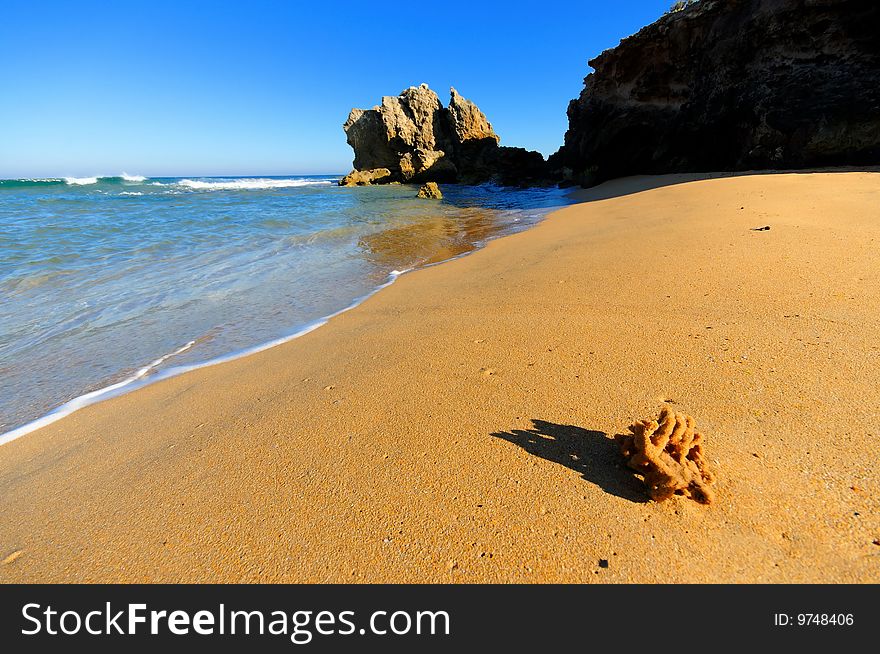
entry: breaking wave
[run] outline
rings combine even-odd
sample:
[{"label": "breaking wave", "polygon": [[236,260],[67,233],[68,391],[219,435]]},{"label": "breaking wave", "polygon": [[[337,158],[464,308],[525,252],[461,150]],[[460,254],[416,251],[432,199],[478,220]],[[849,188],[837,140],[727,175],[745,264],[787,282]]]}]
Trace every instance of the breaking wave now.
[{"label": "breaking wave", "polygon": [[199,178],[192,179],[162,178],[158,181],[142,175],[133,175],[124,172],[117,176],[101,176],[45,178],[0,179],[0,189],[54,186],[64,186],[79,187],[97,185],[126,185],[147,184],[155,186],[194,190],[263,190],[328,185],[335,183],[335,178]]},{"label": "breaking wave", "polygon": [[294,179],[248,178],[232,179],[201,180],[185,179],[180,180],[176,185],[195,190],[258,190],[332,184],[334,180]]}]

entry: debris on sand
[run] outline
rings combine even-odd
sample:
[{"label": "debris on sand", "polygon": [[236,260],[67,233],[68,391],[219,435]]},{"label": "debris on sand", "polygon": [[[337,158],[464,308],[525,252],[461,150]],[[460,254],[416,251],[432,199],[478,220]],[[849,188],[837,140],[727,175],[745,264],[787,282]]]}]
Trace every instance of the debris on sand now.
[{"label": "debris on sand", "polygon": [[16,550],[10,554],[2,561],[2,565],[10,565],[16,560],[23,554],[23,550]]},{"label": "debris on sand", "polygon": [[616,436],[620,449],[630,468],[643,475],[651,499],[660,502],[677,494],[686,496],[700,503],[711,504],[715,495],[710,487],[714,482],[714,475],[707,469],[703,449],[703,434],[694,431],[695,423],[693,418],[684,414],[677,414],[665,406],[657,419],[642,420],[629,427],[631,434]]}]

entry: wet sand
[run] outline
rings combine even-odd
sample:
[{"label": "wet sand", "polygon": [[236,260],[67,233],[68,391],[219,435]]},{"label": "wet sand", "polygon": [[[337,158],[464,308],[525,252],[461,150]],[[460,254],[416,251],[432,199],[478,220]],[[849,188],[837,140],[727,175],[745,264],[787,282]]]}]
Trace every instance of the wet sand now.
[{"label": "wet sand", "polygon": [[[360,306],[293,342],[235,361],[186,374],[95,405],[0,448],[0,581],[533,582],[879,582],[880,571],[880,476],[877,472],[880,398],[880,172],[728,176],[670,176],[619,180],[579,194],[580,204],[556,212],[533,230],[496,240],[475,254],[404,276]],[[716,503],[707,507],[679,497],[660,504],[647,501],[643,487],[624,467],[611,438],[636,419],[655,415],[664,403],[695,416],[718,478]]]}]

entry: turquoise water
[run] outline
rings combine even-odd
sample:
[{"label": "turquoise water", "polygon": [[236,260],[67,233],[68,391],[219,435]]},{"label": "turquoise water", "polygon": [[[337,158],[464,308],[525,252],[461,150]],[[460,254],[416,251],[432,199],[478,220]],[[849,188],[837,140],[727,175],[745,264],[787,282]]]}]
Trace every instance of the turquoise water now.
[{"label": "turquoise water", "polygon": [[25,424],[82,395],[116,384],[140,383],[173,368],[201,363],[286,337],[362,298],[403,271],[465,253],[495,236],[523,229],[537,222],[550,209],[567,203],[558,189],[512,189],[489,186],[446,186],[443,202],[416,199],[414,186],[340,188],[333,176],[250,178],[153,178],[121,177],[42,180],[0,180],[0,435]]}]

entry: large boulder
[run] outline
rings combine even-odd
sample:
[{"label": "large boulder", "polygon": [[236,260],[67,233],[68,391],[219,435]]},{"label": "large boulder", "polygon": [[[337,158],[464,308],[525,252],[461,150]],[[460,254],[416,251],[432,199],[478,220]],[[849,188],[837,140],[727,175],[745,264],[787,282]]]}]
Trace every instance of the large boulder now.
[{"label": "large boulder", "polygon": [[438,96],[425,84],[404,90],[399,96],[384,96],[380,105],[368,110],[353,109],[343,127],[349,144],[354,150],[354,171],[342,181],[357,178],[356,173],[386,168],[390,174],[370,181],[374,183],[407,182],[411,183],[438,182],[455,182],[478,183],[493,181],[506,184],[538,183],[547,180],[546,162],[540,153],[498,146],[500,139],[483,113],[477,106],[452,89],[448,108],[443,107]]},{"label": "large boulder", "polygon": [[586,77],[583,92],[568,107],[569,128],[562,149],[551,157],[551,165],[579,183],[590,184],[618,176],[655,173],[799,168],[880,163],[880,4],[875,0],[704,0],[685,4],[589,62],[595,71]]},{"label": "large boulder", "polygon": [[442,199],[443,197],[442,193],[438,185],[434,182],[427,182],[421,186],[417,194],[417,198],[426,199]]},{"label": "large boulder", "polygon": [[353,171],[344,177],[339,182],[339,186],[361,186],[370,185],[376,183],[382,183],[386,180],[391,181],[391,171],[386,168],[378,168],[376,169],[369,169],[361,171]]}]

